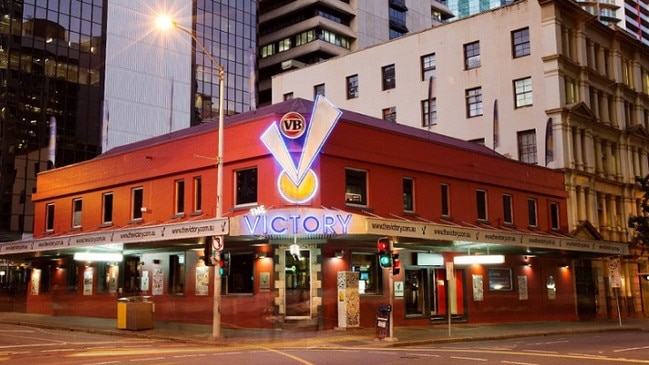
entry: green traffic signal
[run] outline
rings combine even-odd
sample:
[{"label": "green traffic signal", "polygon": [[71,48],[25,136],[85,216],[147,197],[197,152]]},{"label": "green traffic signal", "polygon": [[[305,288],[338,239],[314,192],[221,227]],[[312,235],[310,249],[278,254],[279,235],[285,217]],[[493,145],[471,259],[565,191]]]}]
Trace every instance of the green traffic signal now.
[{"label": "green traffic signal", "polygon": [[388,254],[381,254],[383,255],[379,255],[379,263],[382,268],[390,268],[392,263],[391,256]]}]

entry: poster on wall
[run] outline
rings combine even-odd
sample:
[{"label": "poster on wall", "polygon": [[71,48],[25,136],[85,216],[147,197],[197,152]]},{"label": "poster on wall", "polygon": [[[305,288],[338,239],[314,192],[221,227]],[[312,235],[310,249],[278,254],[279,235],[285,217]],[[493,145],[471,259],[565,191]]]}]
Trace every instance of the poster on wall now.
[{"label": "poster on wall", "polygon": [[83,295],[92,295],[93,293],[93,285],[94,273],[93,268],[88,267],[90,268],[85,268],[83,276]]},{"label": "poster on wall", "polygon": [[152,291],[152,295],[163,295],[163,270],[159,268],[155,268],[153,274]]},{"label": "poster on wall", "polygon": [[140,290],[145,292],[149,290],[149,272],[145,270],[143,270],[141,276],[141,283]]},{"label": "poster on wall", "polygon": [[483,288],[483,279],[482,275],[474,275],[472,276],[473,288],[473,300],[476,301],[482,301],[484,300],[483,293],[484,289]]},{"label": "poster on wall", "polygon": [[209,266],[200,266],[196,267],[196,271],[195,276],[196,274],[195,285],[195,295],[200,296],[204,296],[208,295],[209,283]]},{"label": "poster on wall", "polygon": [[32,269],[31,282],[31,290],[30,294],[33,295],[39,295],[40,282],[41,274],[41,270],[39,269],[34,269],[33,271]]},{"label": "poster on wall", "polygon": [[269,291],[270,289],[270,272],[261,272],[260,275],[260,291]]},{"label": "poster on wall", "polygon": [[517,280],[518,284],[519,300],[527,300],[528,298],[528,284],[527,277],[523,275],[524,276],[518,276]]}]

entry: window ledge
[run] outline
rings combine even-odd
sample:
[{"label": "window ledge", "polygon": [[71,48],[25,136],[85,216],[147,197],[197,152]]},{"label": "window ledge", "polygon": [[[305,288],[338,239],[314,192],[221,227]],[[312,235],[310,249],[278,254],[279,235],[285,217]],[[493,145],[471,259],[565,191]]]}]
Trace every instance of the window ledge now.
[{"label": "window ledge", "polygon": [[170,219],[175,219],[184,218],[185,216],[185,214],[183,213],[179,213],[171,215]]},{"label": "window ledge", "polygon": [[191,216],[199,216],[203,214],[202,210],[197,210],[199,211],[195,211],[188,214]]}]

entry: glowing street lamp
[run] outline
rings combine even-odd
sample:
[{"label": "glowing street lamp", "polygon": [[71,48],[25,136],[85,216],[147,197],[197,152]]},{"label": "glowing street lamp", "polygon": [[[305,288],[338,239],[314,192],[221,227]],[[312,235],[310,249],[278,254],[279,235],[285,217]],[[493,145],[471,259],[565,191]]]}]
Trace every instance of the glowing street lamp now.
[{"label": "glowing street lamp", "polygon": [[[189,35],[211,61],[213,65],[218,68],[219,88],[219,109],[218,132],[217,172],[217,180],[216,187],[217,191],[216,202],[216,219],[222,218],[223,206],[222,207],[223,184],[223,134],[224,104],[224,79],[225,71],[223,66],[218,62],[214,58],[211,54],[193,32],[179,25],[171,17],[164,15],[160,15],[156,20],[157,27],[164,30],[172,29],[176,29]],[[220,338],[221,326],[221,277],[219,269],[214,269],[214,280],[213,319],[212,338]]]}]

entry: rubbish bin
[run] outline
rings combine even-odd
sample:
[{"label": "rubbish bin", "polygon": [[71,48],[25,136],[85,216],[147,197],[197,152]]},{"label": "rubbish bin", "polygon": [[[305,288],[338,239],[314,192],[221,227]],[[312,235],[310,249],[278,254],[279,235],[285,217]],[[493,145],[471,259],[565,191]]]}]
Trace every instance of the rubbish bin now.
[{"label": "rubbish bin", "polygon": [[376,315],[376,339],[383,339],[386,337],[390,337],[390,322],[389,324],[390,318],[391,306],[390,305],[386,306],[382,306],[378,308]]},{"label": "rubbish bin", "polygon": [[127,297],[119,298],[117,304],[117,328],[120,329],[136,330],[151,329],[153,328],[153,322],[154,304],[148,296],[135,296],[131,297]]}]

